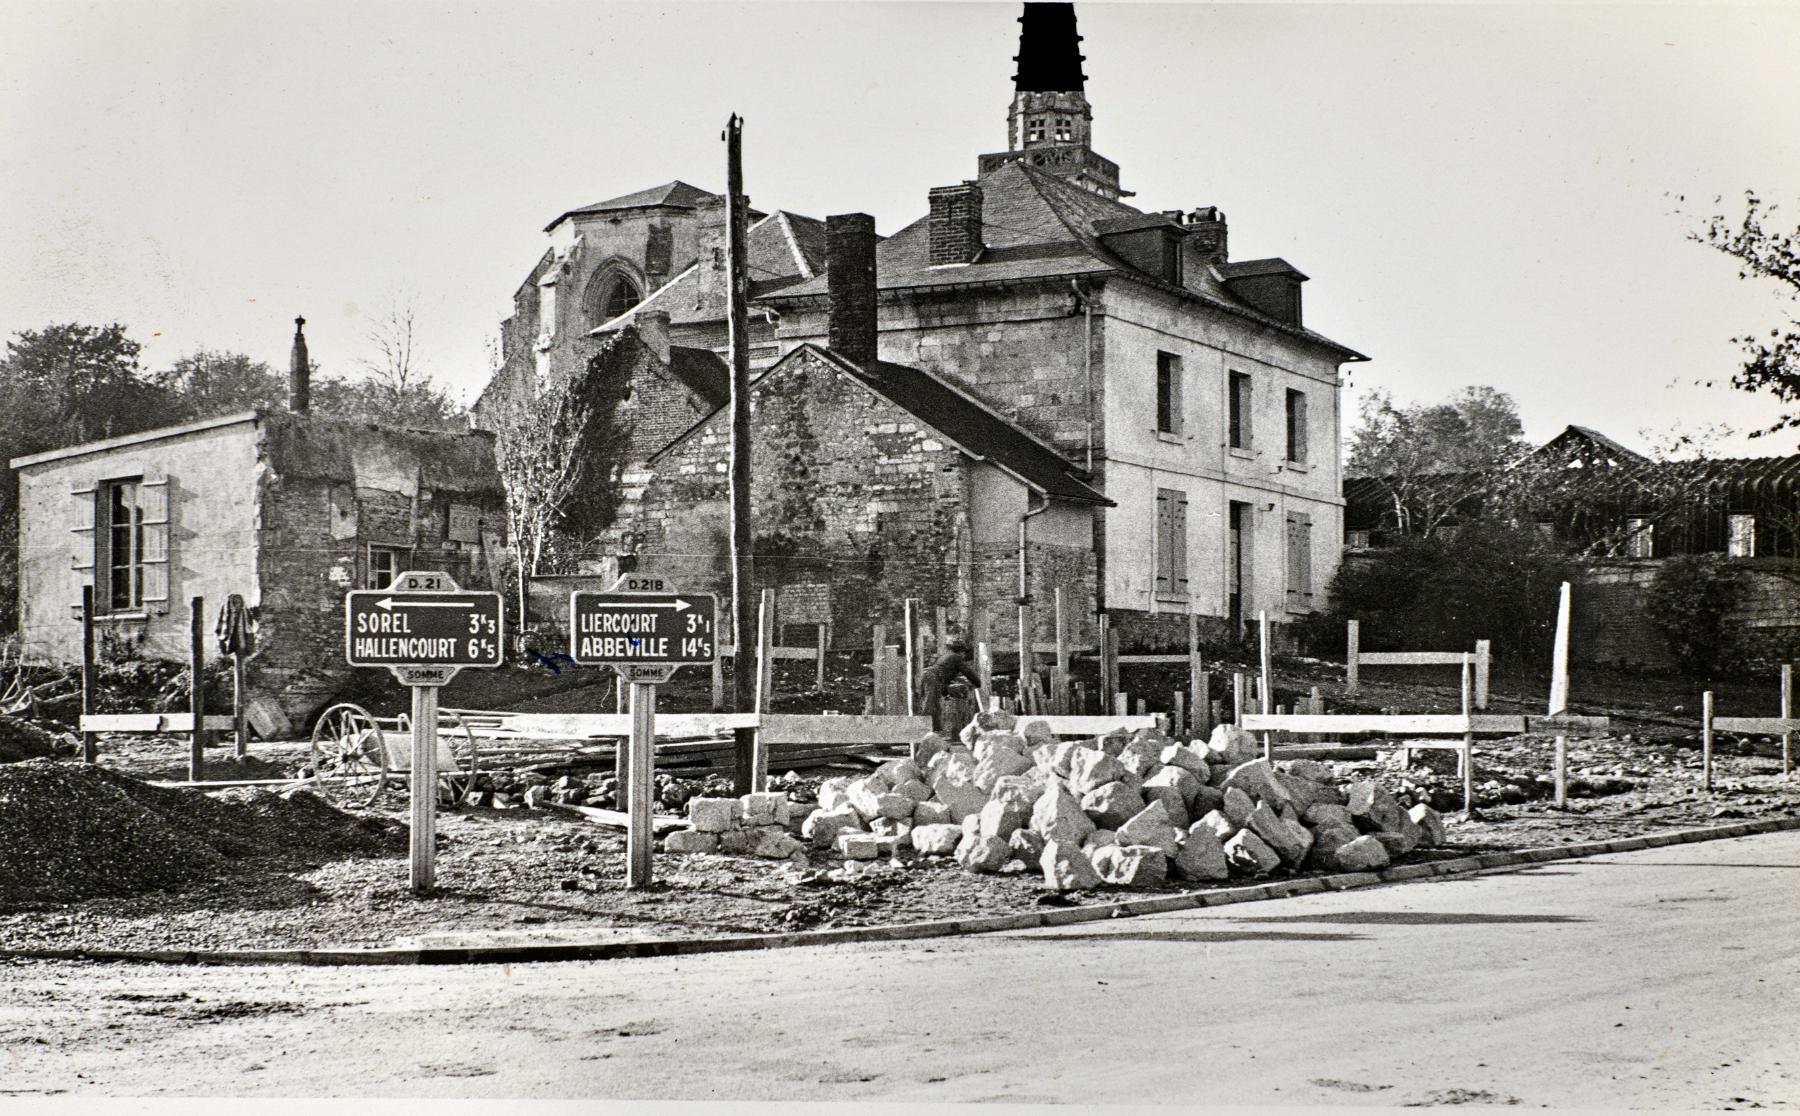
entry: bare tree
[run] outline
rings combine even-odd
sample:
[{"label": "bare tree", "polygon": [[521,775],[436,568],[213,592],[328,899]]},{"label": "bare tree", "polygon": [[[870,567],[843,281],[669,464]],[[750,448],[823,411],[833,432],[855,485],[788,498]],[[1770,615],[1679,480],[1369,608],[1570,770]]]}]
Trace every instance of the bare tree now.
[{"label": "bare tree", "polygon": [[523,378],[495,401],[488,413],[495,438],[496,459],[506,497],[508,544],[518,575],[518,606],[521,625],[526,617],[528,578],[537,574],[548,542],[586,476],[588,455],[583,451],[595,414],[581,377],[550,378],[538,384]]}]

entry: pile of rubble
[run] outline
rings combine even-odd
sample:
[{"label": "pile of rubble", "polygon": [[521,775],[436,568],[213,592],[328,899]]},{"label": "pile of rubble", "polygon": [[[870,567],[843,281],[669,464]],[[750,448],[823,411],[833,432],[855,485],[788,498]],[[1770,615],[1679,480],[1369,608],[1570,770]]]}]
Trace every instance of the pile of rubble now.
[{"label": "pile of rubble", "polygon": [[[813,848],[835,852],[850,866],[863,860],[953,857],[969,873],[995,873],[1018,861],[1059,890],[1085,890],[1105,884],[1150,888],[1172,880],[1209,881],[1264,876],[1279,869],[1372,870],[1419,847],[1443,841],[1443,822],[1428,803],[1407,807],[1372,779],[1340,784],[1330,766],[1305,759],[1268,764],[1251,734],[1223,726],[1207,741],[1179,742],[1154,729],[1075,741],[1058,741],[1044,722],[985,712],[966,728],[959,743],[931,733],[914,744],[908,759],[889,762],[865,777],[828,779],[819,787],[817,808],[798,823],[799,836]],[[800,861],[777,836],[793,826],[783,795],[694,800],[688,804],[692,830],[669,837],[669,851],[748,851]],[[762,798],[781,799],[782,806],[755,805]]]},{"label": "pile of rubble", "polygon": [[687,803],[690,828],[671,833],[663,840],[664,851],[680,853],[712,852],[788,860],[803,871],[809,864],[804,845],[790,832],[793,822],[788,795],[778,791],[746,794],[737,798],[707,797],[690,799]]}]

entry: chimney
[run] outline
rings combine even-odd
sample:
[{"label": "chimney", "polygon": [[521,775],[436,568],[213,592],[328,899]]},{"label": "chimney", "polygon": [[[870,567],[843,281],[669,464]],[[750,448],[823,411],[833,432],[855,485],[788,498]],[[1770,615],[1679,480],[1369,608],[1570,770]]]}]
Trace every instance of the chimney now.
[{"label": "chimney", "polygon": [[877,315],[875,257],[876,236],[873,218],[865,213],[828,216],[827,220],[827,283],[829,308],[828,347],[859,365],[876,357]]},{"label": "chimney", "polygon": [[291,413],[304,415],[309,413],[310,399],[310,373],[308,351],[303,332],[304,317],[295,317],[296,328],[291,353],[288,386],[287,408]]},{"label": "chimney", "polygon": [[640,339],[656,356],[665,367],[670,361],[670,314],[666,311],[645,309],[633,314],[632,319]]},{"label": "chimney", "polygon": [[929,192],[929,262],[931,266],[971,263],[982,252],[983,192],[977,181],[966,181],[958,185],[932,188]]},{"label": "chimney", "polygon": [[1221,264],[1228,261],[1228,226],[1225,214],[1218,207],[1203,207],[1193,211],[1188,217],[1187,226],[1191,234],[1190,242],[1194,245],[1203,259],[1212,264]]}]

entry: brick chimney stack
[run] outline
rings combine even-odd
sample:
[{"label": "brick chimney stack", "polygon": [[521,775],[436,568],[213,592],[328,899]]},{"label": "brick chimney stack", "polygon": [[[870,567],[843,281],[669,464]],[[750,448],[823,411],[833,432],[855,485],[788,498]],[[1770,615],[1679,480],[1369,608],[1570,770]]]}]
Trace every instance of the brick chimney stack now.
[{"label": "brick chimney stack", "polygon": [[287,408],[289,412],[302,415],[308,414],[310,405],[310,367],[307,347],[303,332],[305,321],[304,317],[295,317],[296,329],[293,340],[288,381]]},{"label": "brick chimney stack", "polygon": [[860,365],[876,357],[877,317],[875,254],[876,238],[874,219],[868,214],[855,213],[829,216],[827,222],[828,348]]},{"label": "brick chimney stack", "polygon": [[929,192],[929,263],[933,266],[970,263],[982,252],[983,192],[977,181],[966,181],[958,185],[932,188]]},{"label": "brick chimney stack", "polygon": [[1188,217],[1186,225],[1191,234],[1191,241],[1206,261],[1213,264],[1221,264],[1228,261],[1228,228],[1226,216],[1220,208],[1210,206],[1196,209]]}]

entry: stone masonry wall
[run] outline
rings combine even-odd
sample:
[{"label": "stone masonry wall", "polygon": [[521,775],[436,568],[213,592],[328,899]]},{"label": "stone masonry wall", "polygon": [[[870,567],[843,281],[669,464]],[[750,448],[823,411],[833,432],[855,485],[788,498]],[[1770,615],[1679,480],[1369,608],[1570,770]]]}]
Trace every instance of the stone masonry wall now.
[{"label": "stone masonry wall", "polygon": [[[1662,561],[1653,559],[1590,563],[1572,584],[1571,657],[1578,661],[1670,670],[1674,667],[1646,612],[1644,603]],[[1727,615],[1727,623],[1734,630],[1737,654],[1750,660],[1791,662],[1800,657],[1800,563],[1790,559],[1746,559],[1730,563],[1738,575],[1739,604]]]}]

